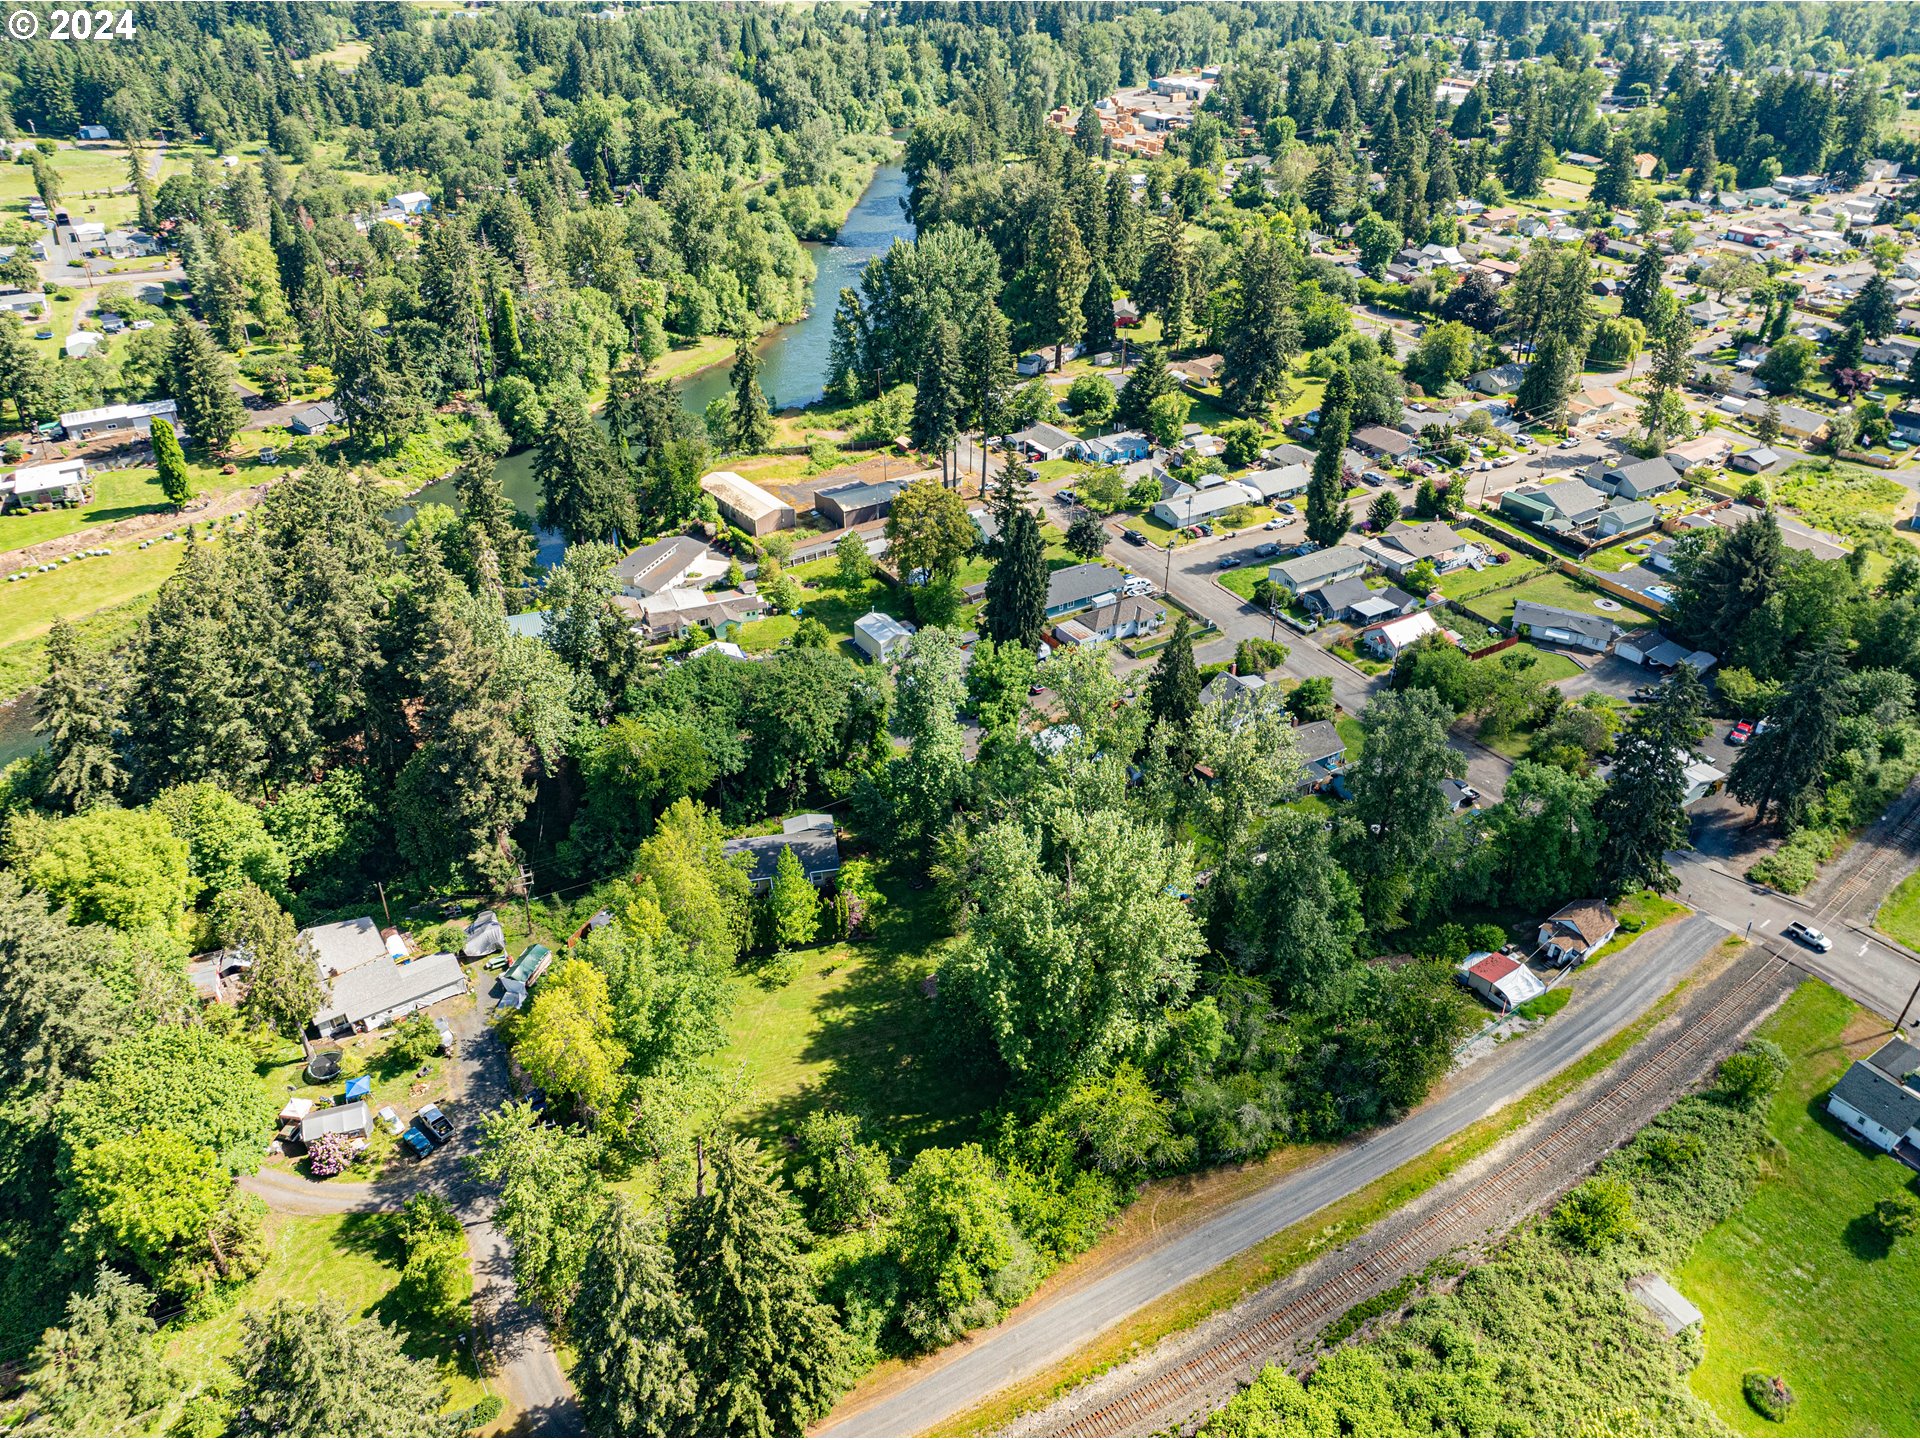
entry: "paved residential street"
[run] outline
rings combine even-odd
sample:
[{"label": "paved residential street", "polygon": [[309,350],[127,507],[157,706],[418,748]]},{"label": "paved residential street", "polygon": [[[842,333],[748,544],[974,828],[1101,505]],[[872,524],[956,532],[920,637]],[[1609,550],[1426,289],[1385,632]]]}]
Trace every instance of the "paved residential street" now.
[{"label": "paved residential street", "polygon": [[1657,930],[1576,978],[1575,1002],[1555,1022],[1505,1046],[1471,1068],[1408,1118],[1282,1179],[1133,1261],[1032,1307],[1019,1308],[1003,1323],[918,1364],[909,1382],[861,1411],[831,1418],[822,1434],[893,1437],[937,1430],[943,1420],[1077,1350],[1110,1326],[1251,1246],[1378,1179],[1537,1085],[1643,1014],[1724,938],[1726,930],[1709,918],[1689,917]]}]

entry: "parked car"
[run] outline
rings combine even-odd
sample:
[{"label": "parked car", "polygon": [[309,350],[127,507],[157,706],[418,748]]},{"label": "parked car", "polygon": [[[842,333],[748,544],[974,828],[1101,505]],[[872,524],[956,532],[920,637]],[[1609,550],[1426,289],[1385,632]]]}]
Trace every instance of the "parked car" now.
[{"label": "parked car", "polygon": [[390,1134],[397,1135],[401,1134],[403,1128],[397,1114],[391,1106],[383,1106],[377,1113],[377,1117],[382,1126],[387,1129]]},{"label": "parked car", "polygon": [[1257,546],[1254,552],[1255,558],[1265,558],[1279,554],[1280,546],[1276,543],[1268,542]]},{"label": "parked car", "polygon": [[1148,542],[1144,533],[1134,528],[1125,528],[1122,532],[1123,538],[1129,543],[1136,545],[1143,545]]},{"label": "parked car", "polygon": [[1727,743],[1732,746],[1741,746],[1747,744],[1754,732],[1754,723],[1749,720],[1742,720],[1733,726],[1727,738]]},{"label": "parked car", "polygon": [[424,1127],[436,1143],[443,1143],[452,1137],[454,1130],[452,1123],[437,1106],[429,1104],[416,1113],[415,1127]]},{"label": "parked car", "polygon": [[1294,516],[1298,514],[1297,507],[1291,502],[1281,502],[1276,508],[1282,514],[1289,516]]},{"label": "parked car", "polygon": [[1276,530],[1283,528],[1284,522],[1278,519],[1274,519],[1266,522],[1262,528],[1269,531]]},{"label": "parked car", "polygon": [[441,1052],[449,1055],[453,1052],[455,1041],[454,1034],[449,1023],[443,1018],[436,1017],[434,1021],[439,1038]]},{"label": "parked car", "polygon": [[1391,483],[1391,477],[1379,470],[1371,469],[1363,472],[1362,479],[1364,483],[1377,486],[1384,485]]},{"label": "parked car", "polygon": [[1658,700],[1662,693],[1662,685],[1642,685],[1633,690],[1631,697],[1636,702],[1650,702]]},{"label": "parked car", "polygon": [[1196,527],[1201,537],[1212,537],[1215,532],[1211,524],[1203,523]]},{"label": "parked car", "polygon": [[1832,940],[1822,932],[1801,921],[1796,921],[1789,924],[1784,931],[1785,936],[1818,953],[1826,953],[1833,948]]},{"label": "parked car", "polygon": [[410,1125],[403,1131],[401,1140],[414,1150],[417,1156],[423,1158],[427,1156],[433,1148],[433,1142],[425,1132],[416,1125]]},{"label": "parked car", "polygon": [[1079,503],[1076,492],[1070,488],[1057,491],[1057,498],[1063,503],[1071,505]]}]

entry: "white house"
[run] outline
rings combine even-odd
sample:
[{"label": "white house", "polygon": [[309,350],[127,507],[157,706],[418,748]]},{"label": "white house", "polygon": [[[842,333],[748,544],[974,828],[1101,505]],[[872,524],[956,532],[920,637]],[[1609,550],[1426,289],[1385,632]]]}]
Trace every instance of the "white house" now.
[{"label": "white house", "polygon": [[1307,465],[1297,462],[1266,469],[1250,471],[1241,477],[1238,483],[1252,490],[1269,503],[1304,493],[1311,485],[1311,472]]},{"label": "white house", "polygon": [[1168,497],[1155,504],[1152,514],[1167,525],[1179,528],[1209,520],[1239,506],[1251,506],[1261,503],[1261,497],[1245,485],[1237,482],[1228,482],[1209,489]]},{"label": "white house", "polygon": [[1345,546],[1333,546],[1270,565],[1268,574],[1270,581],[1296,596],[1334,581],[1363,575],[1367,569],[1368,559],[1359,549]]},{"label": "white house", "polygon": [[74,505],[85,498],[87,470],[85,460],[75,458],[34,466],[20,467],[0,481],[0,509],[19,508],[50,504]]},{"label": "white house", "polygon": [[431,212],[432,202],[429,196],[423,192],[411,191],[394,195],[390,203],[392,208],[410,216],[421,216]]},{"label": "white house", "polygon": [[1910,1165],[1920,1169],[1920,1049],[1897,1038],[1880,1047],[1873,1055],[1854,1063],[1829,1092],[1827,1111],[1875,1148],[1896,1155]]},{"label": "white house", "polygon": [[1419,611],[1371,627],[1362,632],[1361,640],[1371,652],[1383,658],[1392,659],[1428,636],[1444,633],[1430,611]]},{"label": "white house", "polygon": [[1610,907],[1597,898],[1569,903],[1541,924],[1537,940],[1550,959],[1563,966],[1582,962],[1611,939],[1618,929],[1618,922]]},{"label": "white house", "polygon": [[1512,619],[1514,633],[1531,639],[1595,653],[1604,653],[1618,635],[1618,627],[1605,616],[1575,611],[1524,600],[1515,602]]},{"label": "white house", "polygon": [[896,658],[904,651],[914,633],[914,627],[882,612],[872,611],[855,622],[852,638],[854,645],[870,660],[877,663],[885,663]]}]

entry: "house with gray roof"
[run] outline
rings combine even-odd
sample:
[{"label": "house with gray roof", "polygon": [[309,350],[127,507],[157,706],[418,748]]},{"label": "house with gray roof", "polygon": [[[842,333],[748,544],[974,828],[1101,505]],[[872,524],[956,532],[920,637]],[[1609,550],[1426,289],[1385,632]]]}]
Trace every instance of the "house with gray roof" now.
[{"label": "house with gray roof", "polygon": [[1509,490],[1500,496],[1501,512],[1541,529],[1558,534],[1570,534],[1592,523],[1606,506],[1606,497],[1581,480],[1567,479],[1542,486]]},{"label": "house with gray roof", "polygon": [[1126,575],[1115,566],[1092,562],[1055,569],[1049,576],[1045,613],[1050,618],[1058,618],[1092,606],[1095,602],[1120,593],[1126,580]]},{"label": "house with gray roof", "polygon": [[1362,545],[1363,552],[1397,577],[1422,560],[1430,561],[1438,573],[1446,573],[1468,564],[1479,547],[1440,521],[1394,521],[1377,537]]},{"label": "house with gray roof", "polygon": [[468,984],[458,958],[448,952],[409,960],[397,960],[383,948],[380,960],[358,965],[334,977],[328,1002],[314,1015],[314,1027],[324,1036],[376,1030],[414,1012],[467,993]]},{"label": "house with gray roof", "polygon": [[1610,466],[1601,463],[1588,472],[1589,480],[1599,488],[1614,496],[1632,500],[1639,500],[1680,486],[1682,477],[1664,457],[1653,457]]},{"label": "house with gray roof", "polygon": [[817,888],[831,882],[842,867],[833,818],[822,814],[807,814],[785,818],[779,834],[736,838],[722,843],[725,855],[744,857],[748,875],[755,893],[763,893],[771,887],[782,851],[791,850],[800,864],[804,877]]},{"label": "house with gray roof", "polygon": [[1512,619],[1514,633],[1533,640],[1596,653],[1605,653],[1620,631],[1606,616],[1579,612],[1520,599],[1515,604]]},{"label": "house with gray roof", "polygon": [[1920,1171],[1920,1073],[1920,1050],[1896,1038],[1865,1059],[1856,1061],[1828,1093],[1827,1112],[1868,1143]]},{"label": "house with gray roof", "polygon": [[1043,462],[1059,459],[1077,451],[1081,443],[1077,437],[1059,427],[1042,422],[1010,435],[1008,439],[1023,450],[1032,459]]},{"label": "house with gray roof", "polygon": [[1603,539],[1614,539],[1654,529],[1658,518],[1656,509],[1650,501],[1616,499],[1596,517],[1593,527],[1594,534]]},{"label": "house with gray roof", "polygon": [[1303,782],[1307,788],[1318,788],[1340,774],[1345,768],[1346,744],[1331,721],[1316,721],[1293,728],[1290,734],[1298,756],[1304,768]]},{"label": "house with gray roof", "polygon": [[661,539],[630,552],[613,567],[612,576],[623,593],[638,599],[645,599],[682,585],[694,569],[708,554],[707,546],[701,541],[685,535],[676,535]]},{"label": "house with gray roof", "polygon": [[820,490],[814,496],[814,509],[835,528],[846,528],[885,518],[890,514],[893,501],[905,486],[905,481],[890,480],[877,482],[857,481]]},{"label": "house with gray roof", "polygon": [[1360,576],[1342,578],[1306,592],[1302,598],[1310,611],[1324,618],[1337,619],[1344,618],[1351,607],[1368,599],[1373,593]]},{"label": "house with gray roof", "polygon": [[1367,568],[1367,557],[1357,548],[1337,545],[1271,565],[1268,573],[1270,581],[1296,596],[1338,580],[1362,576]]}]

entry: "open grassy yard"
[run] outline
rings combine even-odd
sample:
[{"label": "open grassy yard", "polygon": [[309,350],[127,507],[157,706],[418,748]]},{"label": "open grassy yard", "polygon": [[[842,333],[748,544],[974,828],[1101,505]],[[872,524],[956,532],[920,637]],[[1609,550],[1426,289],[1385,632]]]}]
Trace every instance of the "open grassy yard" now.
[{"label": "open grassy yard", "polygon": [[722,1070],[739,1070],[749,1093],[739,1112],[743,1126],[774,1149],[804,1115],[826,1104],[862,1114],[878,1139],[908,1157],[925,1146],[958,1144],[972,1137],[978,1113],[994,1098],[991,1088],[955,1067],[936,1002],[924,990],[944,948],[929,892],[889,881],[872,938],[812,947],[801,952],[801,974],[787,984],[769,990],[752,978],[741,978],[730,1021],[731,1043],[719,1059]]},{"label": "open grassy yard", "polygon": [[1446,598],[1464,602],[1492,591],[1522,583],[1533,576],[1545,572],[1547,568],[1543,563],[1523,556],[1516,556],[1506,565],[1491,565],[1479,571],[1463,567],[1440,577],[1438,588]]},{"label": "open grassy yard", "polygon": [[1920,949],[1920,871],[1916,871],[1900,883],[1885,900],[1878,911],[1875,922],[1878,928],[1910,948]]},{"label": "open grassy yard", "polygon": [[1794,510],[1811,526],[1852,538],[1861,538],[1894,520],[1909,505],[1909,493],[1898,481],[1857,465],[1804,462],[1792,466],[1774,482],[1775,499]]},{"label": "open grassy yard", "polygon": [[124,546],[108,556],[77,560],[46,574],[33,574],[0,590],[0,650],[23,640],[43,637],[57,616],[75,619],[150,593],[171,576],[185,551],[183,542],[161,542],[146,550]]},{"label": "open grassy yard", "polygon": [[377,1215],[298,1217],[274,1214],[266,1222],[270,1258],[265,1269],[228,1310],[203,1321],[170,1325],[162,1333],[169,1359],[182,1370],[178,1392],[183,1398],[217,1380],[226,1362],[239,1348],[244,1313],[284,1299],[308,1303],[324,1295],[341,1303],[356,1317],[372,1317],[394,1328],[405,1354],[434,1362],[450,1392],[449,1409],[472,1405],[489,1392],[463,1343],[464,1324],[443,1328],[408,1307],[400,1287],[402,1256]]},{"label": "open grassy yard", "polygon": [[1623,623],[1639,619],[1639,613],[1629,608],[1617,611],[1603,609],[1595,602],[1611,598],[1596,590],[1583,587],[1574,578],[1556,570],[1544,569],[1520,585],[1484,594],[1473,601],[1470,608],[1491,624],[1504,625],[1510,621],[1516,602],[1523,600],[1582,613],[1606,614]]},{"label": "open grassy yard", "polygon": [[[0,515],[0,574],[13,571],[3,553],[134,516],[164,512],[172,509],[157,481],[157,470],[142,467],[100,472],[93,475],[94,498],[85,505]],[[222,495],[264,481],[272,471],[271,467],[243,466],[232,475],[222,474],[219,466],[190,461],[188,467],[197,495]]]},{"label": "open grassy yard", "polygon": [[1272,561],[1262,561],[1255,564],[1238,567],[1219,573],[1216,578],[1228,589],[1243,599],[1252,602],[1255,583],[1267,577]]},{"label": "open grassy yard", "polygon": [[1534,663],[1525,671],[1529,677],[1542,683],[1550,684],[1579,673],[1581,667],[1568,655],[1560,651],[1539,646],[1524,641],[1496,654],[1482,657],[1477,664],[1494,664],[1508,657],[1523,654],[1530,656]]},{"label": "open grassy yard", "polygon": [[[1825,1091],[1855,1057],[1874,1048],[1886,1037],[1886,1025],[1819,981],[1807,980],[1761,1033],[1785,1048],[1793,1068],[1772,1101],[1769,1128],[1778,1145],[1763,1162],[1763,1177],[1742,1209],[1704,1238],[1674,1282],[1705,1314],[1706,1357],[1691,1384],[1731,1427],[1745,1434],[1856,1435],[1920,1435],[1920,1330],[1911,1323],[1912,1298],[1920,1291],[1920,1246],[1906,1239],[1887,1252],[1862,1222],[1877,1200],[1913,1189],[1914,1175],[1897,1161],[1861,1146],[1824,1113]],[[1799,1399],[1783,1427],[1765,1421],[1744,1402],[1740,1378],[1751,1367],[1782,1375]]]}]

